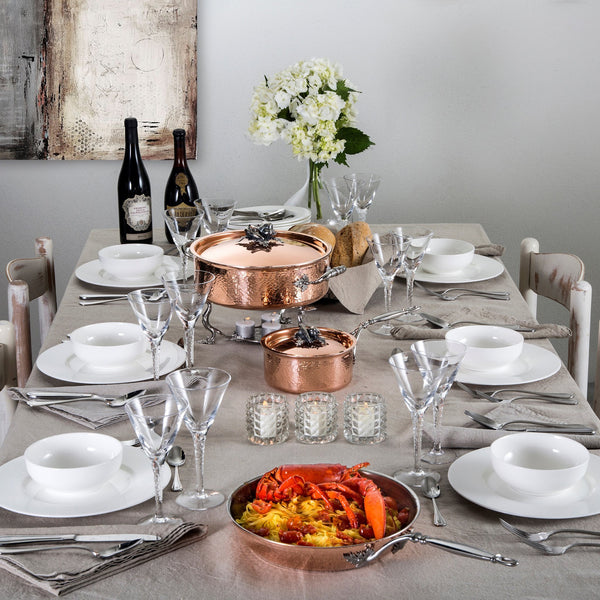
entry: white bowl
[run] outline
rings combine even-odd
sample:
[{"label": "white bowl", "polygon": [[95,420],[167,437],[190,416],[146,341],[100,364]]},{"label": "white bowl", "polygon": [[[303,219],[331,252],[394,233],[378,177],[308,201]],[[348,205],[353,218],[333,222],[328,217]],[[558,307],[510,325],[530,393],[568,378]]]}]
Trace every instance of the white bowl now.
[{"label": "white bowl", "polygon": [[87,325],[77,329],[70,333],[70,338],[75,355],[84,362],[96,368],[112,368],[126,365],[132,362],[145,351],[145,339],[139,325],[125,322],[106,322]]},{"label": "white bowl", "polygon": [[588,467],[589,452],[582,444],[563,436],[545,433],[524,432],[505,436],[494,441],[491,445],[492,466],[497,476],[511,487],[519,492],[536,495],[546,495],[555,494],[571,487],[584,477]]},{"label": "white bowl", "polygon": [[135,280],[147,277],[153,273],[162,263],[164,252],[162,248],[148,244],[124,244],[120,245],[115,245],[103,248],[98,252],[98,256],[103,269],[108,273],[117,279],[130,280]]},{"label": "white bowl", "polygon": [[423,270],[437,274],[449,274],[458,272],[464,269],[472,262],[474,253],[474,245],[468,242],[462,240],[445,238],[432,238],[423,257],[422,266]]},{"label": "white bowl", "polygon": [[504,327],[481,325],[473,325],[450,329],[445,335],[446,339],[460,342],[466,345],[467,349],[461,364],[466,368],[477,371],[483,371],[499,369],[509,364],[518,358],[522,352],[524,339],[521,333]]},{"label": "white bowl", "polygon": [[24,455],[27,472],[32,479],[43,487],[63,492],[79,492],[96,489],[110,479],[120,468],[122,461],[123,445],[114,438],[103,434],[82,432],[56,435],[39,440],[26,449]]}]

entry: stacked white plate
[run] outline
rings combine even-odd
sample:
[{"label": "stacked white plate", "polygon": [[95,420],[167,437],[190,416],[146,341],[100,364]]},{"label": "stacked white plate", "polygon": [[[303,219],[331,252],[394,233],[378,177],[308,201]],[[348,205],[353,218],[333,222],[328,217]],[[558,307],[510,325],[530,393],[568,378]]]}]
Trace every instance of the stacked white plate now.
[{"label": "stacked white plate", "polygon": [[239,211],[249,211],[270,213],[284,208],[287,211],[285,217],[279,220],[267,221],[263,221],[259,218],[248,218],[234,215],[229,223],[228,229],[233,230],[245,229],[249,225],[258,225],[264,222],[271,222],[275,230],[287,230],[296,225],[308,223],[311,221],[311,212],[308,208],[296,206],[268,205],[259,205],[261,206],[239,207]]}]

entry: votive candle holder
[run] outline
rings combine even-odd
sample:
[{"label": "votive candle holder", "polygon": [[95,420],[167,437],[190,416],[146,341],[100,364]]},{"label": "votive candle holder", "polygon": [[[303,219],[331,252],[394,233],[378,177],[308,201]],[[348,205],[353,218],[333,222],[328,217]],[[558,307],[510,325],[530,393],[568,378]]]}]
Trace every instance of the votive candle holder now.
[{"label": "votive candle holder", "polygon": [[386,408],[385,399],[380,394],[368,392],[349,394],[344,401],[344,436],[347,441],[353,444],[378,444],[386,439]]},{"label": "votive candle holder", "polygon": [[282,443],[288,439],[289,429],[288,407],[286,396],[274,393],[260,393],[249,397],[246,404],[246,427],[248,440],[254,444],[263,445],[272,445]]},{"label": "votive candle holder", "polygon": [[338,405],[335,396],[327,392],[315,391],[300,394],[295,400],[295,432],[296,438],[300,443],[315,444],[329,443],[337,438],[337,413]]}]

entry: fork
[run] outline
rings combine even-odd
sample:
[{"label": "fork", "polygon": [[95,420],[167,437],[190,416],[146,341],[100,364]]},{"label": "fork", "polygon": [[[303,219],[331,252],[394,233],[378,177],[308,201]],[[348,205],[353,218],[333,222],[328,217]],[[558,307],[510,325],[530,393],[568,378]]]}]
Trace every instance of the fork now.
[{"label": "fork", "polygon": [[50,550],[75,549],[86,551],[92,554],[95,558],[106,559],[119,555],[142,543],[145,540],[139,539],[130,540],[108,548],[102,551],[96,551],[86,546],[75,544],[69,544],[31,545],[18,547],[12,546],[0,546],[0,555],[11,554],[18,554],[42,551]]},{"label": "fork", "polygon": [[102,401],[107,405],[114,408],[124,406],[127,401],[140,396],[146,393],[146,389],[139,389],[119,396],[107,397],[91,393],[87,394],[83,393],[82,394],[63,392],[34,392],[30,391],[25,393],[25,402],[31,407],[38,407],[76,401],[98,400]]},{"label": "fork", "polygon": [[[539,393],[534,391],[520,390],[511,390],[507,389],[501,390],[497,390],[492,393],[488,393],[470,388],[460,382],[456,382],[457,386],[471,394],[475,398],[483,398],[491,402],[502,404],[509,404],[516,400],[523,399],[529,399],[542,400],[553,403],[573,405],[579,404],[577,400],[573,399],[574,394],[565,394]],[[494,395],[501,392],[515,392],[514,396],[510,398],[501,398]]]},{"label": "fork", "polygon": [[[426,287],[417,281],[415,281],[415,285],[427,293],[446,301],[452,301],[465,296],[474,296],[500,300],[510,300],[510,293],[503,291],[499,292],[474,290],[466,288],[454,287],[440,291],[436,291]],[[460,292],[452,295],[451,292]]]},{"label": "fork", "polygon": [[569,533],[583,535],[600,536],[600,532],[596,531],[576,529],[571,529],[567,528],[547,531],[533,532],[527,532],[518,528],[511,524],[500,518],[499,521],[503,527],[516,536],[524,540],[528,540],[532,542],[539,542],[547,540],[550,537],[556,534]]},{"label": "fork", "polygon": [[[514,431],[529,431],[563,433],[595,434],[595,430],[587,426],[578,424],[556,423],[549,423],[541,421],[535,421],[524,419],[515,419],[504,422],[498,422],[480,414],[465,410],[463,413],[476,422],[484,426],[495,430]],[[523,427],[514,428],[519,425]]]}]

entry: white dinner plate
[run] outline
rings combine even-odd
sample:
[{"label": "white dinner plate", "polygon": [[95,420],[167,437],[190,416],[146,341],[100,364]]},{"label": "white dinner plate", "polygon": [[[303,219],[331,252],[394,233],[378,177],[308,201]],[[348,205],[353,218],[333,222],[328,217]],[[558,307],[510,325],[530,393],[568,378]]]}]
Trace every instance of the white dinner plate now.
[{"label": "white dinner plate", "polygon": [[[260,205],[262,206],[240,207],[239,210],[243,211],[272,212],[284,208],[291,214],[289,217],[276,221],[272,221],[274,229],[286,230],[295,225],[309,223],[311,219],[311,210],[305,207],[295,206],[269,205]],[[250,224],[254,226],[262,222],[257,219],[244,219],[240,217],[235,217],[229,222],[228,229],[233,230],[238,230],[246,228]]]},{"label": "white dinner plate", "polygon": [[[149,349],[137,360],[117,368],[96,368],[76,357],[73,351],[71,342],[67,341],[50,348],[42,353],[37,359],[36,364],[39,370],[50,377],[64,381],[74,383],[97,384],[124,383],[148,380],[153,379],[151,354]],[[176,344],[163,340],[160,346],[160,375],[164,375],[178,368],[185,360],[185,351]]]},{"label": "white dinner plate", "polygon": [[[28,476],[23,455],[0,466],[0,480],[4,483],[0,488],[0,506],[13,512],[39,517],[65,518],[90,516],[113,512],[134,506],[154,497],[154,485],[151,462],[141,449],[123,445],[123,460],[120,470],[100,488],[90,492],[66,493],[45,489]],[[170,468],[164,463],[160,471],[160,482],[163,489],[170,481]]]},{"label": "white dinner plate", "polygon": [[483,281],[495,278],[504,272],[504,266],[501,262],[490,257],[474,254],[472,263],[464,269],[455,273],[447,274],[442,274],[430,273],[420,268],[416,271],[415,280],[422,282],[448,284],[469,283]]},{"label": "white dinner plate", "polygon": [[555,374],[561,368],[561,361],[558,355],[551,351],[525,342],[521,356],[508,365],[499,369],[484,371],[475,371],[461,366],[455,379],[462,383],[480,385],[518,385],[542,380]]},{"label": "white dinner plate", "polygon": [[181,268],[181,264],[178,258],[170,256],[164,256],[162,263],[152,274],[143,278],[132,280],[125,280],[114,277],[104,270],[99,260],[95,260],[85,263],[77,268],[75,272],[78,279],[83,282],[99,286],[123,289],[128,289],[157,286],[162,285],[161,276],[165,272],[173,270],[177,270]]},{"label": "white dinner plate", "polygon": [[588,470],[583,479],[572,487],[557,494],[545,496],[528,495],[517,492],[497,477],[492,467],[490,447],[486,447],[468,453],[455,460],[449,468],[448,477],[449,482],[456,492],[468,500],[483,507],[513,516],[548,519],[560,519],[584,517],[600,513],[600,457],[591,454]]}]

